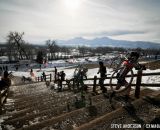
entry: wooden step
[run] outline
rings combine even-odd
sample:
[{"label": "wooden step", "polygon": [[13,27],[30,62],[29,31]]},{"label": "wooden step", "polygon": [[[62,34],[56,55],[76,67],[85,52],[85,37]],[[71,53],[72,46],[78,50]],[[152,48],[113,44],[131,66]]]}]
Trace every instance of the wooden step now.
[{"label": "wooden step", "polygon": [[[25,121],[26,120],[32,119],[37,117],[35,116],[40,116],[48,113],[48,115],[51,113],[53,113],[53,117],[54,116],[60,114],[65,113],[67,110],[68,104],[67,104],[69,101],[70,107],[71,110],[69,111],[76,109],[74,105],[75,100],[72,96],[72,98],[67,101],[67,99],[65,102],[67,102],[63,105],[62,106],[58,105],[59,106],[54,108],[54,103],[52,106],[51,103],[44,107],[43,105],[41,108],[36,108],[34,107],[29,109],[25,109],[25,111],[21,110],[23,111],[16,112],[12,114],[12,113],[9,115],[6,116],[10,116],[12,117],[8,119],[4,122],[7,124],[12,124],[17,122],[20,121],[21,123]],[[102,97],[98,95],[98,96],[91,97],[91,101],[93,97],[93,101],[94,100],[99,98],[102,98]],[[39,111],[37,113],[33,113],[33,112],[31,114],[31,111]],[[93,105],[95,102],[95,101],[92,103]],[[102,99],[101,100],[102,100],[106,99],[104,98]],[[97,102],[100,101],[100,99],[97,101]],[[58,114],[57,114],[57,110],[58,110]],[[28,113],[27,114],[27,115],[24,114]],[[80,94],[79,97],[80,99]],[[63,101],[59,101],[61,102]],[[63,102],[64,104],[64,100]]]},{"label": "wooden step", "polygon": [[25,103],[18,105],[19,104],[14,105],[15,109],[22,110],[22,109],[34,106],[39,106],[39,105],[43,106],[41,105],[46,104],[50,102],[53,103],[51,102],[55,102],[55,103],[60,101],[60,100],[64,101],[63,100],[65,101],[66,100],[66,96],[69,98],[70,98],[74,95],[73,94],[69,94],[69,95],[65,95],[61,97],[57,97],[53,96],[52,98],[51,94],[49,97],[47,94],[47,97],[43,96],[43,95],[40,97],[36,99],[33,98],[32,100],[34,101],[26,103]]},{"label": "wooden step", "polygon": [[38,111],[39,112],[49,109],[53,109],[55,107],[67,106],[65,105],[70,102],[74,102],[76,100],[72,97],[71,97],[69,98],[68,98],[64,100],[65,99],[61,100],[60,100],[56,102],[49,102],[48,104],[46,103],[45,105],[41,104],[38,106],[34,106],[27,108],[23,109],[19,111],[8,113],[5,115],[10,116],[12,117],[9,119],[13,119],[18,117],[23,116],[27,114],[28,115],[29,114],[33,114],[34,112],[32,111]]},{"label": "wooden step", "polygon": [[[113,130],[113,124],[136,124],[134,123],[143,124],[148,123],[155,118],[155,114],[154,112],[150,112],[150,110],[157,109],[157,107],[154,103],[153,105],[150,101],[150,103],[146,101],[141,98],[135,101],[130,105],[123,107],[120,108],[114,111],[104,115],[78,127],[73,130],[100,130],[104,129],[111,130],[111,129]],[[160,92],[157,91],[150,94],[150,96],[152,96],[155,98],[159,97],[160,99]],[[115,127],[114,125],[114,129],[116,129]]]},{"label": "wooden step", "polygon": [[[84,123],[92,120],[97,117],[107,113],[109,113],[113,111],[113,108],[109,105],[109,101],[107,100],[99,102],[93,106],[79,109],[62,115],[49,119],[45,121],[43,121],[41,122],[22,129],[27,130],[42,129],[40,128],[52,126],[53,128],[57,128],[56,124],[57,125],[58,123],[58,126],[63,126],[63,129],[65,129],[69,126],[75,125],[74,123],[79,126],[80,125]],[[90,110],[96,109],[95,110],[95,112],[97,112],[97,116],[96,113],[94,113],[96,115],[91,115]],[[63,123],[68,121],[71,122],[67,124],[66,122],[65,126]],[[117,106],[120,107],[122,106]],[[77,114],[78,112],[78,116]]]}]

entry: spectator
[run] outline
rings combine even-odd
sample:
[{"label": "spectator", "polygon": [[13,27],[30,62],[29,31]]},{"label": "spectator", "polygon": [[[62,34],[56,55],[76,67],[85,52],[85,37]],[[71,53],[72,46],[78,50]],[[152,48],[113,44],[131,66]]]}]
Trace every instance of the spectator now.
[{"label": "spectator", "polygon": [[104,82],[106,75],[106,71],[107,73],[106,68],[103,63],[103,62],[100,61],[99,64],[99,70],[97,74],[101,73],[100,74],[100,78],[99,82],[102,92],[105,93],[107,92],[107,90],[104,86]]},{"label": "spectator", "polygon": [[59,74],[60,77],[59,82],[59,91],[62,91],[62,83],[65,79],[65,75],[67,75],[63,72],[65,71],[61,71]]},{"label": "spectator", "polygon": [[36,80],[35,79],[35,75],[33,71],[33,69],[31,69],[30,74],[32,81]]},{"label": "spectator", "polygon": [[42,76],[44,81],[46,81],[46,75],[44,71],[43,70]]},{"label": "spectator", "polygon": [[11,81],[8,77],[9,73],[8,75],[8,71],[4,71],[4,74],[0,82],[0,90],[4,89],[5,87],[9,87],[11,85]]},{"label": "spectator", "polygon": [[65,79],[66,73],[65,75],[64,71],[61,71],[60,77],[61,75],[61,80],[64,81]]},{"label": "spectator", "polygon": [[55,75],[55,83],[57,79],[57,69],[58,68],[54,67],[55,69],[54,74],[55,72],[54,77]]},{"label": "spectator", "polygon": [[15,66],[16,71],[18,71],[18,65]]},{"label": "spectator", "polygon": [[31,77],[34,77],[33,69],[31,69],[30,73]]}]

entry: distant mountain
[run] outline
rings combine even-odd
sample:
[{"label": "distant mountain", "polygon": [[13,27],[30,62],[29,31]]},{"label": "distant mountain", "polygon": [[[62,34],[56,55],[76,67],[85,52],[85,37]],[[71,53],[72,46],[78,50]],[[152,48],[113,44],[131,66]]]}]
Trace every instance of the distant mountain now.
[{"label": "distant mountain", "polygon": [[150,48],[160,48],[160,43],[149,42],[143,41],[134,41],[120,40],[116,40],[106,37],[104,37],[92,39],[91,40],[80,37],[76,37],[78,38],[74,38],[69,40],[59,40],[56,42],[60,45],[71,46],[84,46],[82,45],[87,46],[93,47],[104,46],[117,47],[134,48],[145,48],[143,49]]}]

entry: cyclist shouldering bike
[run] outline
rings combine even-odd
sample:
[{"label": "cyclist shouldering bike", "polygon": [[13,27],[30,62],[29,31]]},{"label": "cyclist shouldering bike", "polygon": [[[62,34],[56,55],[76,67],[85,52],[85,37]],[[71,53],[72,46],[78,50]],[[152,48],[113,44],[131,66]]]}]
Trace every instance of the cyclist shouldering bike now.
[{"label": "cyclist shouldering bike", "polygon": [[138,65],[139,53],[137,52],[131,52],[128,57],[127,56],[123,62],[122,62],[120,71],[118,72],[116,76],[117,80],[117,83],[116,90],[120,89],[121,86],[127,86],[128,90],[127,88],[127,92],[126,97],[129,97],[131,89],[131,85],[129,85],[129,84],[125,79],[125,78],[129,72],[130,71],[133,69],[134,66],[136,68],[139,64]]},{"label": "cyclist shouldering bike", "polygon": [[131,52],[129,56],[128,55],[128,59],[127,57],[122,63],[121,66],[122,68],[118,74],[117,72],[117,79],[119,83],[123,83],[125,81],[122,81],[126,79],[124,79],[128,73],[132,68],[137,66],[139,55],[139,53],[135,52]]}]

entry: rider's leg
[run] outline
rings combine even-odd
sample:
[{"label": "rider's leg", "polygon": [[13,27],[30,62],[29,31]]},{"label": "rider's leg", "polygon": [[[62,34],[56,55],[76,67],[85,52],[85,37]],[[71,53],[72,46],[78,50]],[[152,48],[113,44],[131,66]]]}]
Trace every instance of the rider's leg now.
[{"label": "rider's leg", "polygon": [[130,84],[129,86],[129,83],[125,81],[125,87],[127,87],[126,94],[126,95],[130,96],[131,86]]},{"label": "rider's leg", "polygon": [[[99,81],[100,88],[101,87],[103,83],[102,78],[100,78]],[[101,89],[102,91],[102,88]]]},{"label": "rider's leg", "polygon": [[117,83],[116,90],[120,89],[121,86],[125,86],[126,82],[125,78],[122,77],[117,79],[118,80]]},{"label": "rider's leg", "polygon": [[104,86],[104,80],[106,79],[102,78],[100,80],[100,86],[103,93],[106,93],[107,91],[107,90]]},{"label": "rider's leg", "polygon": [[117,83],[116,90],[119,90],[122,85],[123,85],[123,81],[120,79],[118,79]]},{"label": "rider's leg", "polygon": [[121,85],[122,84],[117,83],[116,90],[120,89]]},{"label": "rider's leg", "polygon": [[127,102],[130,96],[131,89],[131,85],[130,84],[129,86],[127,81],[125,84],[125,88],[126,86],[127,88],[125,96]]}]

